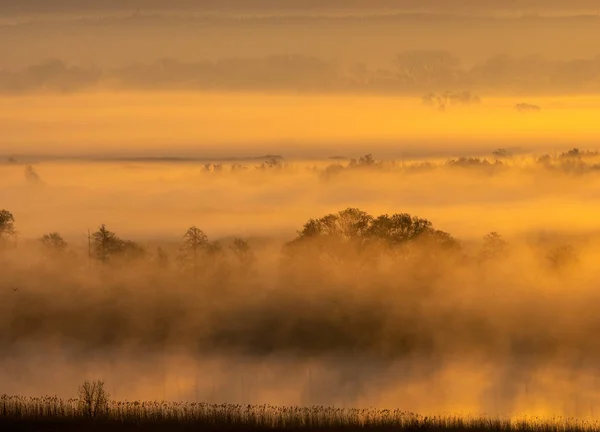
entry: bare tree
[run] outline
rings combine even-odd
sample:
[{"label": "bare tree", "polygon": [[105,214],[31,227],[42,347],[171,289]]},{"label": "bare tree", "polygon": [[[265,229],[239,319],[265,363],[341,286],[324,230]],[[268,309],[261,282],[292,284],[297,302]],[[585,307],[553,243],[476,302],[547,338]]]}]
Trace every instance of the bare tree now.
[{"label": "bare tree", "polygon": [[96,380],[94,381],[85,381],[78,389],[78,393],[79,405],[82,412],[86,417],[94,418],[102,415],[106,413],[108,409],[109,395],[104,388],[104,382],[100,380]]}]

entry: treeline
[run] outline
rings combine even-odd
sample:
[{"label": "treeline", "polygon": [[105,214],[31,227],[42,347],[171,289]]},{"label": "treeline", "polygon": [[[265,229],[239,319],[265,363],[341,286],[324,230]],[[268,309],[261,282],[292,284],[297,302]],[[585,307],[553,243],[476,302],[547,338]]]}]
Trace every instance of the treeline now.
[{"label": "treeline", "polygon": [[505,94],[524,93],[549,94],[600,93],[600,57],[567,61],[552,61],[539,56],[518,57],[507,55],[493,56],[469,68],[462,67],[460,59],[448,52],[439,50],[419,50],[399,53],[387,68],[375,68],[363,63],[339,64],[306,55],[282,54],[263,57],[240,57],[209,61],[188,62],[167,58],[145,63],[137,63],[117,68],[85,67],[70,65],[59,59],[51,59],[17,70],[0,70],[0,93],[14,94],[39,91],[62,92],[74,92],[100,88],[121,89],[202,91],[207,90],[246,91],[256,90],[273,91],[288,91],[392,93],[420,96],[432,91],[469,89],[474,90],[500,89]]},{"label": "treeline", "polygon": [[[209,264],[223,263],[232,259],[243,273],[249,271],[255,259],[254,254],[246,240],[239,238],[234,238],[226,249],[220,241],[209,241],[208,237],[205,232],[193,225],[184,234],[174,260],[179,268],[190,271],[195,275]],[[117,266],[138,261],[151,261],[160,268],[166,268],[172,265],[170,255],[161,245],[153,252],[149,251],[147,247],[135,241],[121,238],[102,223],[95,232],[88,232],[88,250],[87,257],[88,261],[107,266]],[[67,242],[59,232],[51,232],[41,236],[38,240],[42,256],[49,260],[74,260],[79,258],[69,246]],[[0,215],[0,247],[6,250],[17,245],[18,232],[15,227],[15,218],[9,210],[1,210]]]},{"label": "treeline", "polygon": [[[343,173],[370,172],[381,172],[406,174],[448,169],[459,169],[463,171],[484,172],[491,175],[510,171],[534,174],[543,172],[559,174],[582,175],[600,172],[600,154],[595,150],[586,150],[575,147],[563,152],[546,153],[532,156],[519,155],[506,148],[495,149],[489,156],[463,156],[442,161],[420,160],[378,160],[371,154],[366,154],[357,158],[348,158],[341,156],[333,156],[328,158],[334,162],[324,166],[307,164],[303,166],[293,161],[288,161],[281,155],[267,155],[250,162],[234,161],[229,163],[221,162],[204,162],[199,169],[200,173],[214,175],[230,173],[240,174],[249,173],[283,173],[307,169],[326,180]],[[43,179],[32,164],[24,163],[13,157],[5,158],[5,164],[12,166],[24,165],[24,178],[29,184],[44,185]],[[183,159],[182,163],[194,160]],[[156,160],[148,158],[148,163]]]},{"label": "treeline", "polygon": [[[79,354],[120,352],[120,347],[141,355],[164,352],[165,347],[178,347],[191,354],[260,357],[281,354],[296,356],[364,356],[388,361],[459,352],[488,362],[511,356],[516,364],[556,360],[564,348],[572,361],[584,358],[597,364],[600,350],[589,342],[589,333],[600,329],[600,322],[588,307],[597,304],[594,266],[583,244],[557,238],[528,245],[519,238],[512,240],[492,231],[479,241],[461,241],[424,218],[404,213],[372,215],[353,207],[306,221],[288,242],[255,243],[241,239],[214,241],[197,226],[182,232],[177,246],[152,249],[123,239],[103,225],[89,235],[89,249],[66,244],[56,232],[40,237],[38,255],[31,243],[20,240],[16,249],[17,221],[9,211],[2,211],[0,231],[0,352],[9,352],[18,344],[30,341],[62,345]],[[546,289],[561,286],[552,294]],[[506,311],[515,309],[507,321]],[[564,325],[572,329],[565,337]],[[577,322],[579,316],[591,317]]]},{"label": "treeline", "polygon": [[[308,265],[314,270],[313,276],[322,271],[327,272],[339,267],[377,266],[379,261],[391,260],[404,265],[427,262],[439,264],[438,260],[460,264],[482,262],[507,256],[508,243],[499,233],[491,232],[483,237],[480,250],[474,255],[469,255],[461,242],[449,233],[435,228],[430,220],[405,213],[388,214],[373,216],[357,208],[347,209],[307,221],[294,239],[284,244],[281,254],[282,270],[287,271]],[[121,238],[102,223],[95,232],[88,232],[87,258],[90,265],[120,266],[137,262],[151,262],[157,269],[177,269],[195,277],[208,274],[225,278],[231,276],[233,269],[242,276],[250,276],[257,261],[257,255],[248,241],[241,238],[234,238],[225,244],[218,240],[211,241],[206,233],[196,226],[191,226],[183,235],[177,250],[171,253],[160,245],[153,252],[138,242]],[[72,249],[60,233],[51,232],[41,236],[38,241],[43,259],[64,261],[82,259]],[[3,209],[0,213],[0,251],[6,251],[17,246],[18,234],[13,213]],[[548,263],[554,268],[560,268],[577,263],[577,253],[571,245],[560,243],[546,250]]]},{"label": "treeline", "polygon": [[[467,156],[449,159],[443,162],[409,160],[405,161],[389,160],[378,160],[370,153],[357,158],[345,158],[338,156],[330,158],[337,161],[324,167],[314,166],[310,167],[311,171],[319,175],[324,179],[328,179],[343,173],[362,171],[409,173],[433,171],[443,169],[470,169],[491,174],[504,172],[508,170],[528,172],[539,172],[560,173],[578,175],[600,172],[600,160],[598,151],[575,148],[563,152],[547,153],[535,156],[519,156],[504,148],[497,148],[488,157],[474,156]],[[237,162],[229,165],[222,163],[205,163],[200,170],[204,173],[241,173],[254,171],[259,172],[285,172],[296,168],[295,164],[286,162],[283,157],[268,157],[261,164],[247,165]]]}]

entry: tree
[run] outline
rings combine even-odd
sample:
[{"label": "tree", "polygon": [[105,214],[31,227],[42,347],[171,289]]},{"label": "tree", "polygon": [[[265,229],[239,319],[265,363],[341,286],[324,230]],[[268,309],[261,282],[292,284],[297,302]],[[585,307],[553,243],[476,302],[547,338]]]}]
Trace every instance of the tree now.
[{"label": "tree", "polygon": [[235,238],[230,248],[233,254],[237,259],[240,265],[243,274],[247,274],[256,259],[256,258],[247,241],[239,238]]},{"label": "tree", "polygon": [[325,235],[333,237],[339,237],[346,240],[360,238],[366,234],[369,228],[372,218],[369,214],[357,208],[348,208],[335,214],[329,214],[319,219],[310,219],[304,226],[302,230],[298,233],[300,238],[304,238]]},{"label": "tree", "polygon": [[350,162],[349,166],[352,167],[375,167],[375,166],[380,164],[380,162],[376,162],[373,157],[371,153],[366,155],[362,156],[357,160],[355,159],[351,159]]},{"label": "tree", "polygon": [[115,233],[108,230],[104,224],[102,224],[97,231],[91,234],[92,251],[96,258],[103,262],[106,262],[110,256],[122,249],[122,240],[117,237]]},{"label": "tree", "polygon": [[223,249],[222,244],[218,241],[214,241],[212,242],[208,242],[205,247],[207,253],[210,257],[217,258],[223,253]]},{"label": "tree", "polygon": [[584,153],[579,150],[579,148],[573,148],[567,152],[564,152],[559,156],[564,159],[570,159],[568,158],[575,159],[580,159]]},{"label": "tree", "polygon": [[144,247],[135,241],[118,239],[118,241],[114,253],[121,257],[125,259],[132,260],[143,258],[146,254],[146,251]]},{"label": "tree", "polygon": [[512,157],[512,153],[506,149],[502,148],[497,148],[499,149],[494,150],[492,154],[498,160],[504,159],[508,159]]},{"label": "tree", "polygon": [[84,416],[94,418],[106,413],[108,408],[109,399],[109,395],[104,388],[104,382],[99,380],[94,381],[85,381],[78,389],[78,397],[80,409]]},{"label": "tree", "polygon": [[447,91],[439,94],[432,92],[422,97],[423,104],[441,111],[445,111],[448,107],[459,106],[466,106],[478,104],[482,101],[478,96],[473,94],[468,91],[456,92]]},{"label": "tree", "polygon": [[169,257],[167,253],[163,248],[159,246],[157,249],[156,254],[156,261],[159,267],[164,268],[168,267],[169,265]]},{"label": "tree", "polygon": [[429,220],[420,218],[404,213],[400,214],[395,214],[391,216],[383,215],[373,220],[369,229],[369,236],[384,240],[391,244],[400,244],[414,239],[423,234],[432,230],[432,224]]},{"label": "tree", "polygon": [[501,235],[496,232],[491,232],[483,237],[483,247],[482,254],[484,258],[489,259],[493,259],[497,258],[501,256],[506,252],[507,246],[507,242],[503,239]]},{"label": "tree", "polygon": [[41,184],[42,182],[41,178],[40,177],[32,165],[27,165],[25,169],[25,177],[28,182],[34,184]]},{"label": "tree", "polygon": [[56,232],[51,232],[53,233],[46,234],[41,237],[40,240],[45,252],[50,255],[55,255],[63,253],[66,249],[68,245],[67,243],[60,234]]},{"label": "tree", "polygon": [[411,51],[403,53],[397,56],[396,60],[396,64],[398,68],[398,76],[405,84],[430,86],[435,85],[444,85],[453,84],[458,74],[458,68],[460,61],[450,53],[444,51],[432,50],[422,50],[420,51]]},{"label": "tree", "polygon": [[283,166],[280,159],[279,159],[275,157],[271,157],[266,160],[256,167],[257,170],[264,170],[262,171],[268,170],[281,169]]},{"label": "tree", "polygon": [[[287,259],[303,255],[311,260],[324,258],[328,263],[359,262],[366,264],[372,261],[376,253],[389,253],[393,256],[400,252],[403,258],[409,256],[407,246],[411,246],[411,251],[419,249],[423,251],[428,250],[427,254],[421,253],[421,256],[433,256],[442,251],[447,252],[461,250],[460,243],[449,234],[433,228],[432,223],[428,220],[404,213],[391,215],[382,215],[376,218],[357,208],[348,209],[316,219],[309,220],[299,232],[297,238],[285,246],[284,251]],[[389,246],[382,249],[378,245]]]},{"label": "tree", "polygon": [[181,247],[182,257],[185,261],[192,261],[194,276],[195,278],[197,276],[198,258],[198,254],[208,246],[208,236],[200,229],[195,226],[191,226],[186,232],[183,237],[183,243]]},{"label": "tree", "polygon": [[515,104],[515,109],[520,112],[540,112],[542,108],[536,105],[525,103],[520,103],[516,105]]},{"label": "tree", "polygon": [[1,244],[12,238],[16,237],[16,231],[14,225],[15,220],[11,212],[4,210],[0,210],[0,244]]},{"label": "tree", "polygon": [[556,270],[562,270],[573,266],[579,262],[579,257],[577,252],[573,246],[569,245],[556,245],[549,250],[547,254],[547,258],[549,262],[551,267]]}]

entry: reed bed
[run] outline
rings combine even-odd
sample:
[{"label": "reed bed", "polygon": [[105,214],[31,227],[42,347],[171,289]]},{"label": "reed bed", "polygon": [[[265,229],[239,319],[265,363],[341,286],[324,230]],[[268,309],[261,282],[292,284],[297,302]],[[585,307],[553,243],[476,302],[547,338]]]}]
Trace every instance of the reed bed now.
[{"label": "reed bed", "polygon": [[215,430],[441,430],[459,431],[464,430],[547,432],[585,432],[600,431],[600,423],[572,418],[557,418],[545,419],[536,417],[517,419],[499,419],[480,417],[440,416],[424,416],[406,411],[369,408],[365,409],[354,409],[317,406],[305,407],[291,406],[220,404],[150,401],[110,401],[92,417],[80,399],[62,399],[50,396],[31,398],[4,395],[0,397],[0,430],[6,430],[10,427],[22,430],[52,430],[76,430],[109,428],[114,429],[174,430],[178,429]]}]

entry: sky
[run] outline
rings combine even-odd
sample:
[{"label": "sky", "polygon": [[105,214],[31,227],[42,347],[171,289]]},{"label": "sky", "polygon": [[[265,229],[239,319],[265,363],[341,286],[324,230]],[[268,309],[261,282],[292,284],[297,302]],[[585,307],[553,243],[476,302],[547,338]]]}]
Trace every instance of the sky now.
[{"label": "sky", "polygon": [[559,0],[513,0],[508,2],[500,0],[365,0],[205,0],[198,1],[192,0],[108,0],[101,2],[97,2],[89,0],[56,0],[51,3],[43,0],[23,0],[19,2],[5,2],[0,7],[0,11],[16,13],[41,12],[64,12],[110,10],[135,8],[159,9],[164,10],[183,9],[206,10],[210,11],[219,10],[258,10],[262,11],[285,10],[311,11],[328,9],[347,10],[359,10],[366,11],[376,9],[422,9],[449,12],[470,10],[475,11],[523,10],[541,12],[583,10],[594,10],[597,6],[597,2],[590,0],[573,0],[566,2]]},{"label": "sky", "polygon": [[[598,134],[593,122],[600,92],[600,19],[592,1],[468,1],[286,1],[253,0],[209,1],[59,1],[53,2],[26,0],[0,3],[0,123],[5,131],[0,142],[0,154],[103,154],[107,152],[138,153],[162,151],[214,155],[286,153],[307,157],[328,154],[367,152],[395,144],[395,154],[414,147],[420,155],[473,148],[475,140],[487,151],[503,139],[519,139],[519,146],[539,148],[539,141],[551,148],[559,147],[573,135],[592,143]],[[520,102],[542,107],[542,116],[518,116],[514,108]],[[439,112],[448,99],[459,100],[443,118]],[[425,106],[424,100],[435,100],[438,106]]]}]

